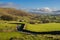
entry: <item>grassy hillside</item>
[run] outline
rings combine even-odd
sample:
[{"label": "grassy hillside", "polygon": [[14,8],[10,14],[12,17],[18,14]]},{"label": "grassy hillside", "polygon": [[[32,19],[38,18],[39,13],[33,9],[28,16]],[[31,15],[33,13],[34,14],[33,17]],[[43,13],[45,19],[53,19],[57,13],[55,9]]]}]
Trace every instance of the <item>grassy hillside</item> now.
[{"label": "grassy hillside", "polygon": [[[9,39],[18,40],[60,40],[60,35],[56,35],[44,34],[46,35],[38,34],[32,34],[21,32],[16,31],[16,24],[8,24],[11,22],[13,23],[14,21],[10,21],[9,23],[8,20],[6,24],[5,22],[7,21],[2,22],[4,21],[0,22],[0,40],[11,40]],[[27,24],[27,22],[25,26],[26,30],[28,30],[37,32],[40,31],[38,32],[46,31],[59,30],[60,30],[60,28],[59,25],[60,27],[59,23],[55,23],[43,24],[35,24],[31,25],[33,24]],[[57,28],[57,26],[58,26],[58,27]]]},{"label": "grassy hillside", "polygon": [[26,29],[32,31],[40,32],[49,31],[59,31],[60,29],[60,23],[47,23],[45,24],[29,24],[25,26],[27,26]]},{"label": "grassy hillside", "polygon": [[12,8],[0,8],[0,15],[9,15],[7,14],[18,16],[29,16],[31,14],[27,14],[29,13],[21,10],[19,10]]},{"label": "grassy hillside", "polygon": [[[40,23],[41,22],[41,19],[44,19],[44,17],[46,18],[45,16],[37,16],[37,15],[35,15],[33,16],[32,14],[29,13],[21,10],[18,10],[13,8],[0,8],[0,16],[2,16],[3,15],[4,16],[4,15],[12,16],[13,18],[15,18],[15,19],[19,19],[19,20],[21,19],[24,20],[24,22],[20,22],[17,20],[17,21],[14,20],[14,21],[6,21],[6,20],[2,20],[0,19],[0,40],[10,40],[12,38],[13,40],[60,40],[60,35],[47,35],[47,34],[46,35],[41,35],[41,34],[39,35],[39,34],[29,34],[29,33],[25,33],[25,32],[18,32],[18,30],[16,28],[17,25],[16,24],[10,24],[10,23],[25,23],[25,28],[26,30],[34,31],[34,32],[48,32],[48,31],[60,31],[60,23],[54,23],[54,22],[51,23],[50,21],[51,21],[51,20],[48,20],[49,22],[46,21],[46,20],[42,20],[42,23]],[[54,18],[52,18],[52,21],[56,21],[54,18],[56,17],[54,16]],[[58,19],[58,22],[59,22],[59,19]],[[47,17],[49,17],[48,15]],[[41,17],[43,17],[41,18]],[[34,16],[35,16],[35,17]],[[51,17],[51,16],[50,16]],[[59,18],[59,17],[58,18]],[[8,19],[8,18],[7,18]],[[54,19],[54,20],[53,19]],[[44,23],[45,22],[45,23]],[[37,24],[36,24],[37,23]]]},{"label": "grassy hillside", "polygon": [[[25,23],[25,29],[28,30],[32,31],[39,32],[52,31],[59,31],[60,29],[60,23],[52,23],[40,24],[31,24]],[[16,24],[8,24],[11,23],[15,23],[15,21],[10,21],[9,23],[8,20],[5,24],[5,22],[0,22],[0,29],[5,30],[17,31],[16,30]],[[16,21],[16,23],[17,23],[17,22]]]},{"label": "grassy hillside", "polygon": [[[30,34],[22,32],[18,32],[16,29],[16,24],[9,24],[10,22],[13,23],[17,21],[0,21],[0,40],[10,40],[12,38],[14,40],[59,40],[60,39],[60,35],[51,35],[47,34],[43,35],[39,34]],[[40,24],[30,24],[26,23],[25,28],[27,30],[38,32],[50,31],[54,31],[55,29],[55,31],[60,30],[60,23],[52,23]]]},{"label": "grassy hillside", "polygon": [[46,35],[48,34],[44,35],[40,35],[42,34],[38,35],[28,34],[20,32],[1,32],[0,35],[0,40],[12,40],[10,39],[15,40],[60,40],[60,35]]},{"label": "grassy hillside", "polygon": [[[4,17],[8,16],[11,17],[14,21],[25,20],[25,21],[29,21],[30,19],[33,15],[23,10],[19,10],[12,8],[0,8],[0,16],[0,20],[4,20],[1,18],[1,16],[6,16]],[[6,19],[8,19],[7,17]]]}]

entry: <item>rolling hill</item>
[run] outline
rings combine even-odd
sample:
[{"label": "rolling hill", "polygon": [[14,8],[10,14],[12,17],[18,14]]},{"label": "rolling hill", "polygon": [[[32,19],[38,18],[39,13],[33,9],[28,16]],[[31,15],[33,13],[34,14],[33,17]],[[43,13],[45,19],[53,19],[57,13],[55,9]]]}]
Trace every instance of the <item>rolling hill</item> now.
[{"label": "rolling hill", "polygon": [[21,16],[30,16],[32,15],[27,12],[20,10],[19,10],[12,8],[0,8],[0,15],[10,15]]}]

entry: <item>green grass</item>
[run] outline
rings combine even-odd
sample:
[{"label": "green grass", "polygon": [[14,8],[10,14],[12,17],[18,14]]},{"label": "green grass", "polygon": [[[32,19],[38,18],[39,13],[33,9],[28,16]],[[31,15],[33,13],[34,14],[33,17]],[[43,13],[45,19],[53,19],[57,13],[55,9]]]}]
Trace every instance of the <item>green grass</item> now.
[{"label": "green grass", "polygon": [[[47,37],[50,36],[52,37],[53,35],[46,35],[48,34],[44,35],[39,34],[41,35],[38,34],[34,35],[33,34],[29,34],[22,32],[12,32],[14,31],[10,32],[6,31],[5,33],[4,31],[2,32],[0,32],[0,39],[1,40],[8,40],[12,37],[13,38],[17,38],[17,40],[53,40],[53,37],[52,39]],[[60,23],[52,23],[40,24],[30,24],[26,23],[25,28],[27,30],[38,32],[53,31],[60,31]],[[0,30],[1,31],[1,29],[4,30],[16,30],[16,24],[8,24],[11,23],[7,21],[7,23],[0,21]],[[60,40],[60,35],[54,35],[54,40],[55,39],[59,39]],[[12,20],[11,22],[13,23]],[[56,38],[56,37],[57,37],[58,38]]]},{"label": "green grass", "polygon": [[[25,28],[27,30],[38,32],[51,31],[60,31],[60,23],[52,23],[40,24],[30,24],[26,23]],[[8,29],[13,30],[11,29],[15,30],[16,28],[16,24],[8,24],[11,23],[16,23],[14,21],[10,21],[9,23],[8,20],[6,24],[5,22],[0,22],[0,29]]]},{"label": "green grass", "polygon": [[[60,35],[46,35],[48,34],[44,35],[39,34],[41,35],[36,34],[38,35],[36,35],[23,33],[24,32],[0,32],[0,40],[9,40],[10,38],[14,38],[12,39],[18,38],[15,40],[60,40]],[[51,37],[53,38],[48,38]]]},{"label": "green grass", "polygon": [[0,40],[9,40],[11,38],[16,38],[20,40],[38,40],[43,38],[39,38],[41,37],[39,36],[43,37],[40,35],[41,36],[36,35],[32,35],[32,34],[27,35],[26,33],[18,32],[1,32],[0,35]]},{"label": "green grass", "polygon": [[6,40],[11,38],[12,37],[18,37],[22,35],[22,34],[15,32],[0,32],[0,39],[2,40]]},{"label": "green grass", "polygon": [[14,24],[2,23],[0,23],[0,29],[12,29],[10,28],[15,29],[16,29],[16,25]]},{"label": "green grass", "polygon": [[[27,30],[38,32],[51,31],[60,31],[60,23],[52,23],[40,24],[30,24],[26,23],[25,28]],[[11,23],[16,23],[13,21],[9,21],[11,22],[3,23],[5,22],[0,22],[0,29],[8,29],[13,30],[11,29],[15,30],[16,28],[16,24],[8,24]]]},{"label": "green grass", "polygon": [[25,26],[27,27],[25,27],[27,30],[39,32],[50,31],[60,31],[60,23],[48,23],[44,24],[29,24]]}]

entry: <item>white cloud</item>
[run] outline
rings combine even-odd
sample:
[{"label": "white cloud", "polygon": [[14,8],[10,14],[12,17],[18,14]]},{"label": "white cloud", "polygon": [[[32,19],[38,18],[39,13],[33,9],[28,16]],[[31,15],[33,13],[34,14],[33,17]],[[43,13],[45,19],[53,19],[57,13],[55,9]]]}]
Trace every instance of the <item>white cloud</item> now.
[{"label": "white cloud", "polygon": [[5,8],[18,8],[20,7],[16,4],[11,2],[6,3],[0,2],[0,7]]},{"label": "white cloud", "polygon": [[45,12],[52,12],[52,9],[51,9],[47,7],[43,7],[45,8],[41,8],[40,11]]},{"label": "white cloud", "polygon": [[31,9],[28,11],[37,12],[46,13],[50,13],[54,11],[57,11],[57,9],[55,8],[43,7],[44,8],[39,8]]}]

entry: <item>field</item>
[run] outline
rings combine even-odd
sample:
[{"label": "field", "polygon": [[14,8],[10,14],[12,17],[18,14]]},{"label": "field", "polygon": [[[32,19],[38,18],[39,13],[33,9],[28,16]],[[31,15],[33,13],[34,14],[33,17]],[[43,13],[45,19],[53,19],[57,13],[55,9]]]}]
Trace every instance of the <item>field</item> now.
[{"label": "field", "polygon": [[[60,23],[52,23],[40,24],[30,24],[26,23],[24,28],[27,30],[38,32],[51,31],[59,31],[60,29]],[[5,29],[10,30],[8,29],[12,30],[16,30],[16,24],[9,24],[9,22],[6,23],[2,22],[4,23],[0,23],[0,29],[4,29],[7,30]],[[13,23],[13,22],[12,21],[12,23]]]},{"label": "field", "polygon": [[0,40],[12,40],[10,39],[15,40],[60,40],[60,35],[46,35],[48,34],[44,35],[39,34],[41,35],[28,34],[21,32],[1,32],[0,35]]},{"label": "field", "polygon": [[54,0],[49,1],[51,0],[47,1],[49,0],[0,0],[0,40],[60,40],[60,7],[59,9],[60,5],[59,6],[60,2],[60,1]]},{"label": "field", "polygon": [[[18,32],[16,29],[16,24],[9,24],[9,22],[2,22],[1,20],[0,25],[0,40],[12,40],[10,39],[17,40],[60,40],[60,35],[56,35],[44,34],[45,35],[39,34],[30,34],[22,32]],[[40,24],[30,24],[26,23],[25,28],[27,30],[38,32],[53,31],[59,31],[60,29],[60,23],[52,23]]]},{"label": "field", "polygon": [[25,26],[27,26],[26,29],[29,30],[39,32],[40,32],[44,31],[42,32],[47,31],[59,31],[60,29],[60,23],[48,23],[44,24],[29,24]]}]

